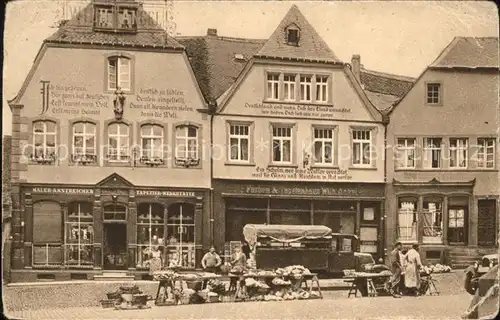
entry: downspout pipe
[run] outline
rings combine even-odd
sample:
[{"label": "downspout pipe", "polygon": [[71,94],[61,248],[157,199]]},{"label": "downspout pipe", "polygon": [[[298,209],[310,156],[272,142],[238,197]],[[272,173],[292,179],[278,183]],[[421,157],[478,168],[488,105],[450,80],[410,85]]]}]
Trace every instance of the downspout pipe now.
[{"label": "downspout pipe", "polygon": [[382,230],[383,235],[382,239],[383,245],[383,257],[384,261],[387,260],[387,256],[388,256],[386,239],[387,229],[387,212],[385,211],[387,199],[387,194],[386,189],[387,191],[388,176],[387,172],[388,164],[388,126],[390,122],[389,114],[384,114],[382,118],[383,123],[384,127],[384,167],[384,187],[385,191],[384,192],[385,196],[384,205],[384,212],[382,226]]},{"label": "downspout pipe", "polygon": [[214,223],[215,221],[214,216],[214,212],[215,208],[214,203],[215,198],[213,185],[214,177],[213,170],[214,166],[213,147],[214,143],[213,134],[214,130],[213,125],[216,112],[217,108],[217,103],[214,99],[208,103],[210,119],[210,216],[209,214],[210,220],[210,229],[211,245],[215,245],[214,241],[215,239],[215,232]]}]

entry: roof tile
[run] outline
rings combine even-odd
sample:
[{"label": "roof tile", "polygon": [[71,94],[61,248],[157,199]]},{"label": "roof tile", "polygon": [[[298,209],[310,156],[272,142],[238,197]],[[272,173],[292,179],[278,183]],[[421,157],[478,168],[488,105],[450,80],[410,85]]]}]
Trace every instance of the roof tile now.
[{"label": "roof tile", "polygon": [[488,67],[499,68],[499,37],[457,37],[452,41],[431,66],[432,67],[456,67],[469,68]]}]

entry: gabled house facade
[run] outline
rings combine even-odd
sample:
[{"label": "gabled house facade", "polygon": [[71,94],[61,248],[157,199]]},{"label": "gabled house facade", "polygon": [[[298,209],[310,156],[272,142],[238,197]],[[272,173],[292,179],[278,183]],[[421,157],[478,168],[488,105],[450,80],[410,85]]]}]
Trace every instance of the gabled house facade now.
[{"label": "gabled house facade", "polygon": [[115,1],[97,0],[89,4],[70,20],[62,24],[52,36],[45,40],[30,72],[16,98],[10,101],[13,117],[12,152],[13,238],[12,279],[35,279],[40,269],[51,269],[56,279],[66,279],[76,271],[90,276],[104,269],[124,269],[138,276],[147,272],[151,251],[158,249],[165,265],[172,259],[178,259],[187,267],[197,267],[203,243],[208,243],[209,231],[202,226],[208,226],[210,190],[210,146],[210,120],[204,111],[206,104],[183,46],[170,36],[145,12],[140,4],[131,0]]},{"label": "gabled house facade", "polygon": [[432,262],[445,262],[460,266],[469,264],[483,254],[495,252],[498,230],[499,165],[498,136],[500,126],[498,105],[499,91],[498,38],[470,38],[456,37],[421,75],[407,94],[395,104],[390,113],[390,121],[387,132],[387,180],[386,200],[387,222],[386,243],[390,245],[397,241],[405,243],[420,243],[422,259]]},{"label": "gabled house facade", "polygon": [[381,157],[384,141],[384,127],[382,114],[370,102],[350,67],[339,60],[297,8],[293,6],[270,37],[260,47],[258,51],[246,56],[247,60],[237,78],[217,100],[218,105],[213,121],[213,180],[214,198],[213,221],[215,230],[214,243],[219,247],[241,239],[243,226],[248,223],[325,225],[338,232],[359,234],[362,251],[373,253],[377,257],[383,255],[384,177],[384,163]]}]

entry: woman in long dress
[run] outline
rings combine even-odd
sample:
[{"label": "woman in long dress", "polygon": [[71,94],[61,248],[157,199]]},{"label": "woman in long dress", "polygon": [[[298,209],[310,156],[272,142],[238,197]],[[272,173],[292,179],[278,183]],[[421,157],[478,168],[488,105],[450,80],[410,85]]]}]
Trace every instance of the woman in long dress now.
[{"label": "woman in long dress", "polygon": [[405,287],[409,289],[414,295],[418,295],[418,290],[420,286],[420,269],[422,265],[420,257],[418,250],[419,249],[418,244],[414,244],[410,250],[407,253],[405,258],[406,262],[405,273],[404,277],[405,281]]}]

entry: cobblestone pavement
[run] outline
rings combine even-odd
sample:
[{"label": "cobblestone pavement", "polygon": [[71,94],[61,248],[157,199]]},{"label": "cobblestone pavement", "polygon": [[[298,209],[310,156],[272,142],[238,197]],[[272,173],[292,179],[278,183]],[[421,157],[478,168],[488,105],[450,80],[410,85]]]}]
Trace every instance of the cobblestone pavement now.
[{"label": "cobblestone pavement", "polygon": [[[46,309],[57,310],[56,318],[59,313],[64,314],[63,308],[72,308],[99,307],[99,312],[104,312],[105,309],[100,308],[100,300],[105,298],[107,292],[113,291],[122,285],[129,285],[133,283],[137,284],[142,291],[153,296],[156,294],[157,286],[157,282],[150,281],[124,282],[97,282],[54,284],[47,283],[36,285],[15,285],[3,287],[4,291],[3,299],[5,311],[18,315],[23,311],[34,311]],[[442,296],[463,294],[463,271],[458,271],[446,274],[438,274],[434,276],[436,280]],[[340,291],[330,291],[324,292],[325,297],[325,301],[344,298],[348,295],[346,290]],[[340,280],[321,280],[321,286],[330,286],[335,283],[339,284]],[[467,305],[472,297],[468,296]],[[66,315],[62,318],[68,319]]]},{"label": "cobblestone pavement", "polygon": [[162,307],[154,307],[150,309],[136,310],[123,310],[105,309],[96,307],[82,308],[48,309],[14,312],[8,314],[9,317],[40,320],[49,319],[169,319],[451,319],[458,320],[470,301],[470,296],[465,293],[453,295],[413,297],[404,297],[400,299],[389,297],[359,298],[349,298],[343,297],[336,299],[326,298],[322,300],[308,300],[273,302],[224,303]]}]

